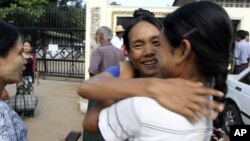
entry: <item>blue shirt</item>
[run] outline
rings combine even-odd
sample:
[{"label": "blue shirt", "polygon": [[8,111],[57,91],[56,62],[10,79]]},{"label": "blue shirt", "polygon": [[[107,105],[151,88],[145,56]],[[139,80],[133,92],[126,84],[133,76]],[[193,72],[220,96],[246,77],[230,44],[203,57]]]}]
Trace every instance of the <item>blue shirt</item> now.
[{"label": "blue shirt", "polygon": [[0,141],[27,141],[27,130],[22,120],[11,107],[4,102],[0,100]]},{"label": "blue shirt", "polygon": [[111,73],[113,76],[114,77],[119,77],[120,73],[120,69],[119,66],[112,66],[108,68],[104,71],[107,72]]},{"label": "blue shirt", "polygon": [[234,56],[236,57],[235,65],[240,65],[248,63],[247,59],[250,58],[250,45],[246,40],[243,40],[239,41],[239,42],[235,44]]}]

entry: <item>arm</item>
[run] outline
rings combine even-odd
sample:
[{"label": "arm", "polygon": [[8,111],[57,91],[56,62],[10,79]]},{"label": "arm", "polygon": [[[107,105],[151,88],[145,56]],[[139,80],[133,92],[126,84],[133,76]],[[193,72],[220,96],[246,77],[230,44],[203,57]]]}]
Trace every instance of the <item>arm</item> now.
[{"label": "arm", "polygon": [[[140,93],[142,93],[147,84],[147,80],[141,79],[135,79],[137,80],[129,79],[122,79],[114,78],[111,73],[107,72],[103,72],[103,73],[97,75],[83,82],[78,88],[77,92],[81,97],[93,100],[100,101],[113,100],[117,100],[134,96],[144,96]],[[137,87],[133,87],[137,85],[141,85]]]},{"label": "arm", "polygon": [[84,130],[85,130],[91,133],[100,133],[98,126],[98,121],[99,115],[102,109],[103,109],[108,106],[104,105],[106,104],[101,103],[97,103],[97,105],[88,111],[86,115],[84,120],[83,125]]},{"label": "arm", "polygon": [[5,100],[9,98],[9,94],[7,90],[6,89],[5,87],[2,92],[2,94],[0,98],[0,99]]},{"label": "arm", "polygon": [[235,45],[234,53],[234,57],[235,59],[239,59],[240,55],[239,44]]},{"label": "arm", "polygon": [[211,117],[208,112],[207,108],[203,107],[208,107],[214,110],[219,112],[223,110],[223,105],[214,101],[209,101],[205,96],[209,94],[214,96],[223,97],[222,93],[216,90],[204,87],[201,83],[197,83],[182,79],[162,79],[154,78],[132,79],[125,79],[113,78],[111,74],[107,72],[104,72],[82,83],[77,92],[81,97],[98,101],[114,100],[118,100],[130,97],[137,96],[145,96],[150,97],[155,99],[163,106],[169,109],[186,117],[190,120],[195,120],[197,117],[196,113],[202,113],[204,116]]},{"label": "arm", "polygon": [[135,116],[135,109],[131,108],[134,107],[132,103],[132,99],[127,99],[119,102],[109,107],[102,110],[103,106],[104,105],[98,105],[100,106],[93,109],[86,115],[84,123],[84,130],[94,133],[101,132],[101,133],[105,140],[114,141],[120,141],[125,140],[136,135],[140,130],[140,121],[136,118],[139,115]]}]

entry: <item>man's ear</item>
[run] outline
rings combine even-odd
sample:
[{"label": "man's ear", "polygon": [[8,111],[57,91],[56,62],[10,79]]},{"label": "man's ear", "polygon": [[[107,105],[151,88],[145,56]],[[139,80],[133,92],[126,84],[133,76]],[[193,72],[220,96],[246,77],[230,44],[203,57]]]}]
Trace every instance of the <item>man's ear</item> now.
[{"label": "man's ear", "polygon": [[105,43],[103,35],[98,34],[100,35],[96,36],[97,44],[99,42],[100,45],[104,44],[103,43],[104,41]]},{"label": "man's ear", "polygon": [[103,35],[100,35],[99,37],[102,41],[104,39]]},{"label": "man's ear", "polygon": [[182,39],[181,43],[179,47],[175,49],[174,53],[176,58],[176,63],[180,64],[181,63],[187,60],[191,54],[192,48],[190,42],[186,39]]}]

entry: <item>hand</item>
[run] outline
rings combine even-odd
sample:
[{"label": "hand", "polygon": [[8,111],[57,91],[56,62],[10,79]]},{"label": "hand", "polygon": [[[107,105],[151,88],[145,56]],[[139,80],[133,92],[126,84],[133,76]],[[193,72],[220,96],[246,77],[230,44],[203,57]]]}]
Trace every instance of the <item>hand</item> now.
[{"label": "hand", "polygon": [[130,61],[122,61],[124,62],[119,62],[120,72],[119,78],[133,78],[135,74],[134,75],[135,71],[135,70]]},{"label": "hand", "polygon": [[[176,78],[178,79],[160,79],[154,78],[153,80],[147,88],[147,94],[148,94],[154,98],[164,107],[172,111],[182,115],[192,122],[194,122],[198,120],[199,114],[201,114],[205,116],[206,117],[214,119],[217,117],[218,113],[222,111],[224,106],[222,103],[219,103],[215,101],[210,100],[205,96],[212,95],[210,96],[222,97],[225,95],[221,92],[210,88],[204,87],[202,83],[198,82],[194,82],[182,79]],[[212,108],[215,112],[210,112],[211,110]]]},{"label": "hand", "polygon": [[17,83],[16,84],[17,89],[18,88],[21,87],[22,83],[23,82],[19,82]]},{"label": "hand", "polygon": [[2,92],[2,97],[0,97],[0,99],[5,100],[9,99],[9,95],[8,91],[4,88]]}]

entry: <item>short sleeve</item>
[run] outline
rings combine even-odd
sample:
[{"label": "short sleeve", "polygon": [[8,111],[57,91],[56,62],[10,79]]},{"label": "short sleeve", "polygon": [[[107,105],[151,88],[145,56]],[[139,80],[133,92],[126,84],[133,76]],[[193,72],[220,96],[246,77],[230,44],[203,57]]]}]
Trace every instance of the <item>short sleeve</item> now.
[{"label": "short sleeve", "polygon": [[113,76],[114,77],[119,77],[120,73],[120,69],[119,66],[112,66],[108,68],[104,71],[107,72],[111,73]]},{"label": "short sleeve", "polygon": [[137,115],[136,110],[133,103],[133,98],[129,98],[112,105],[111,107],[106,108],[102,110],[99,116],[99,120],[98,125],[102,135],[103,136],[105,140],[112,141],[123,141],[132,138],[139,133],[141,127],[140,125],[140,121]]},{"label": "short sleeve", "polygon": [[95,49],[92,54],[90,61],[89,73],[95,74],[99,73],[99,68],[102,60],[102,56],[100,50],[96,49]]}]

